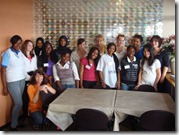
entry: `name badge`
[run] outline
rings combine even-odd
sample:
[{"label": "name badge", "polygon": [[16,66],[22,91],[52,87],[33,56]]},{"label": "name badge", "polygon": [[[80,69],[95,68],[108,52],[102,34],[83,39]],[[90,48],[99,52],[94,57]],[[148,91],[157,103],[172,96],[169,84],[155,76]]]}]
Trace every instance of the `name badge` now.
[{"label": "name badge", "polygon": [[48,63],[44,63],[44,67],[48,67],[50,65]]},{"label": "name badge", "polygon": [[130,67],[131,66],[127,65],[123,67],[126,69],[129,69]]},{"label": "name badge", "polygon": [[89,69],[92,68],[88,65],[86,65],[85,68]]}]

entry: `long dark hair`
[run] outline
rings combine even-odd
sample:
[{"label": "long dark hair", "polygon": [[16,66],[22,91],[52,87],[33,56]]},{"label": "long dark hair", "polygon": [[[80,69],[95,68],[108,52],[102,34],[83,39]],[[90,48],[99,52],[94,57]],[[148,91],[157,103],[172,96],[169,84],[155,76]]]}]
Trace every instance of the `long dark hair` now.
[{"label": "long dark hair", "polygon": [[[116,55],[114,53],[112,54],[113,56],[114,61],[115,63],[115,67],[117,76],[118,78],[118,73],[119,61]],[[115,51],[114,52],[116,51],[116,44],[112,42],[110,42],[109,44],[108,42],[107,49],[108,51],[112,45],[113,46],[115,47]]]},{"label": "long dark hair", "polygon": [[98,55],[97,56],[94,60],[95,65],[96,67],[100,58],[100,52],[98,48],[96,47],[92,47],[89,52],[86,58],[87,58],[88,62],[89,66],[90,65],[89,60],[90,58],[91,60],[92,54],[96,49],[98,51]]},{"label": "long dark hair", "polygon": [[[146,49],[150,52],[150,56],[148,60],[149,65],[150,67],[153,63],[155,59],[154,52],[154,50],[150,44],[146,44],[143,46],[143,54],[144,53],[144,50]],[[145,60],[147,60],[147,59],[144,55],[144,54],[143,55],[142,61],[141,65],[142,64],[143,67]]]},{"label": "long dark hair", "polygon": [[46,74],[42,71],[44,70],[39,69],[35,70],[35,71],[32,76],[32,78],[29,84],[36,85],[34,84],[38,84],[37,83],[35,79],[35,76],[38,74],[43,75],[43,80],[41,84],[42,85],[49,83],[48,82],[48,81]]},{"label": "long dark hair", "polygon": [[[44,43],[44,39],[42,37],[38,37],[36,40],[35,53],[38,57],[39,55],[39,54],[43,47]],[[42,42],[42,48],[39,48],[37,44],[39,40],[40,41]]]}]

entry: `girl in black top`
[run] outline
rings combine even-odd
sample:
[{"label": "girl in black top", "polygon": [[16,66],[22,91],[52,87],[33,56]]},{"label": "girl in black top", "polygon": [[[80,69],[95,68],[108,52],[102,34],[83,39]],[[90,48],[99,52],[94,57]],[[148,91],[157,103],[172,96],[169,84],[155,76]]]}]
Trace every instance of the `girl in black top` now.
[{"label": "girl in black top", "polygon": [[150,42],[154,50],[155,57],[160,61],[161,65],[161,76],[160,80],[158,84],[158,91],[161,92],[167,92],[163,89],[165,89],[164,85],[166,73],[168,72],[169,62],[169,58],[168,54],[165,49],[164,49],[160,47],[162,43],[162,40],[160,36],[156,35],[155,35],[151,38]]}]

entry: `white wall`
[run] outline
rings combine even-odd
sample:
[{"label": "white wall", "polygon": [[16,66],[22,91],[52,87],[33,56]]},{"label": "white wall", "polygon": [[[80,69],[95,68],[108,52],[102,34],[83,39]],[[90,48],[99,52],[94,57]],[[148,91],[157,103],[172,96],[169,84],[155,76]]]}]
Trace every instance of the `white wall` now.
[{"label": "white wall", "polygon": [[175,34],[175,0],[164,0],[164,16],[163,20],[164,18],[163,23],[163,37],[167,37],[173,34]]}]

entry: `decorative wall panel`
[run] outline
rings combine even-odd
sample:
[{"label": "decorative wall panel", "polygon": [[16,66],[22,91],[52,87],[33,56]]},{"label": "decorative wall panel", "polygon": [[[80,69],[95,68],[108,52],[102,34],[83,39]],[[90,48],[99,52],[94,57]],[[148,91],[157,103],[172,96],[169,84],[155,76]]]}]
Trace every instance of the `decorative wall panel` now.
[{"label": "decorative wall panel", "polygon": [[34,19],[35,39],[40,36],[53,43],[55,49],[57,45],[58,39],[61,35],[67,35],[70,39],[70,45],[76,45],[76,42],[79,37],[84,37],[88,44],[93,43],[94,38],[96,34],[103,34],[107,43],[111,41],[115,41],[115,37],[120,33],[124,34],[128,37],[132,36],[137,33],[145,37],[149,35],[158,34],[162,36],[163,28],[162,30],[163,10],[163,0],[34,0]]}]

